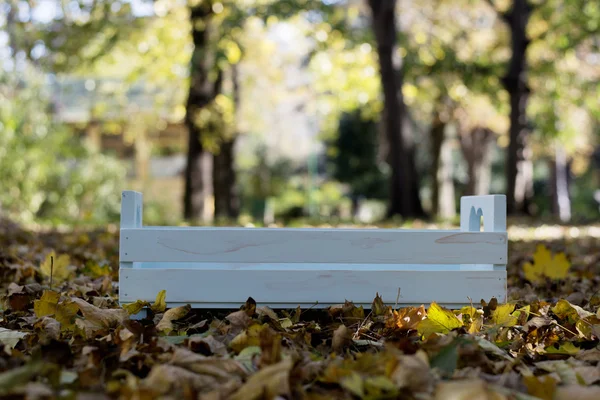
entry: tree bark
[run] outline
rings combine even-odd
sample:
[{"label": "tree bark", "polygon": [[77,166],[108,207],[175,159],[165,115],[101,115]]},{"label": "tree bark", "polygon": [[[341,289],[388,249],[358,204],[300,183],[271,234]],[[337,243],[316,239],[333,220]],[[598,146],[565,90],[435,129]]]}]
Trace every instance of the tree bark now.
[{"label": "tree bark", "polygon": [[391,169],[390,194],[388,216],[399,215],[406,217],[420,217],[424,215],[419,196],[419,181],[415,164],[414,143],[410,136],[411,132],[405,128],[403,119],[406,118],[406,108],[402,94],[402,87],[403,79],[401,62],[396,47],[396,29],[395,10],[396,0],[368,0],[372,13],[372,27],[376,38],[381,82],[384,98],[384,109],[383,122],[387,144],[389,148],[388,161]]},{"label": "tree bark", "polygon": [[216,27],[213,21],[212,1],[205,0],[190,8],[190,17],[194,47],[190,64],[190,85],[186,108],[185,123],[188,129],[188,146],[187,163],[185,173],[184,210],[184,219],[189,220],[199,220],[203,217],[205,194],[205,184],[202,171],[202,156],[204,152],[201,139],[202,132],[196,121],[198,112],[212,102],[221,90],[222,72],[217,68],[215,53],[212,48],[215,42]]},{"label": "tree bark", "polygon": [[494,134],[490,129],[481,127],[476,127],[466,134],[460,135],[462,153],[467,163],[467,170],[469,179],[466,190],[466,195],[484,195],[489,194],[491,179],[491,145],[493,142]]},{"label": "tree bark", "polygon": [[454,185],[452,177],[452,169],[451,150],[445,137],[445,131],[447,124],[441,117],[439,111],[435,111],[431,127],[430,134],[432,146],[431,150],[432,158],[431,172],[432,186],[432,214],[444,218],[450,218],[454,217],[456,212],[455,208],[454,189]]},{"label": "tree bark", "polygon": [[228,140],[222,142],[218,153],[214,155],[213,162],[213,187],[215,207],[214,212],[216,218],[236,218],[239,210],[235,188],[236,177],[234,167],[234,156],[235,138]]},{"label": "tree bark", "polygon": [[569,182],[570,168],[565,150],[561,145],[557,144],[555,147],[555,156],[552,165],[553,166],[551,175],[552,179],[551,185],[552,191],[552,208],[553,214],[563,222],[568,222],[571,218],[571,204]]},{"label": "tree bark", "polygon": [[526,53],[529,42],[526,33],[526,29],[532,9],[526,0],[513,0],[512,10],[503,16],[510,28],[512,45],[512,55],[508,71],[503,80],[503,84],[510,96],[510,128],[509,133],[510,141],[508,149],[506,170],[507,192],[507,212],[513,214],[529,214],[529,207],[533,194],[533,167],[531,159],[531,150],[529,146],[529,130],[526,112],[530,91],[527,82],[527,64]]},{"label": "tree bark", "polygon": [[[213,188],[215,208],[215,218],[237,218],[239,211],[239,200],[236,191],[235,152],[235,145],[238,134],[236,126],[230,127],[233,131],[233,134],[222,138],[219,148],[219,152],[213,156]],[[232,95],[234,107],[234,124],[236,124],[240,105],[240,89],[238,71],[238,64],[233,64],[230,69],[231,74],[230,77],[232,85]]]}]

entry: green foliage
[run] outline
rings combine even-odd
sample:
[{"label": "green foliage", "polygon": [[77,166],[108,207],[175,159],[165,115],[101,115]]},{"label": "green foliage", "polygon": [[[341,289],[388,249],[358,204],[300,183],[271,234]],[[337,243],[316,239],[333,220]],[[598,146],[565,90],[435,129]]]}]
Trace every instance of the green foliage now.
[{"label": "green foliage", "polygon": [[332,176],[340,182],[348,184],[353,198],[362,197],[381,199],[386,198],[388,185],[386,174],[380,164],[378,155],[379,141],[376,122],[370,119],[366,120],[361,116],[360,108],[352,112],[344,113],[340,119],[337,138],[334,142],[330,143],[328,154],[333,172]]},{"label": "green foliage", "polygon": [[120,199],[118,194],[124,174],[123,168],[112,159],[89,149],[68,129],[52,120],[48,100],[40,79],[31,68],[27,67],[24,72],[17,74],[4,71],[0,77],[0,162],[0,186],[7,189],[0,192],[0,206],[3,212],[21,220],[29,222],[40,219],[64,222],[117,219]]}]

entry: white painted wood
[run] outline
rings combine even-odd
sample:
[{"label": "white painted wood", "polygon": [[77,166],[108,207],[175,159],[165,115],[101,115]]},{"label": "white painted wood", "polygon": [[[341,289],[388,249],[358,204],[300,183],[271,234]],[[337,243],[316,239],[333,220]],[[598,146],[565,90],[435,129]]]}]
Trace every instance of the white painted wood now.
[{"label": "white painted wood", "polygon": [[[128,228],[142,228],[143,202],[142,193],[131,191],[123,191],[122,194],[121,206],[120,227],[121,229]],[[120,269],[125,268],[132,268],[138,266],[133,262],[138,260],[126,260],[120,259]],[[122,248],[122,243],[119,247]]]},{"label": "white painted wood", "polygon": [[155,228],[121,229],[121,247],[120,256],[123,261],[217,262],[270,263],[321,263],[372,264],[391,263],[448,264],[475,263],[506,263],[506,233],[419,231],[382,229],[376,230],[294,229],[205,228],[177,230]]},{"label": "white painted wood", "polygon": [[149,269],[189,269],[212,270],[318,270],[346,270],[369,271],[375,270],[388,271],[460,271],[461,264],[352,264],[330,263],[205,263],[183,262],[139,262],[140,268]]},{"label": "white painted wood", "polygon": [[[142,227],[142,193],[125,191],[122,198],[120,250],[120,304],[139,300],[153,301],[159,290],[167,290],[167,307],[190,304],[194,307],[236,308],[251,296],[258,302],[275,308],[304,307],[324,307],[350,300],[367,308],[378,292],[388,304],[395,304],[399,287],[401,295],[397,305],[421,305],[436,301],[448,307],[456,307],[494,297],[506,301],[506,262],[507,258],[506,201],[504,196],[474,196],[461,199],[461,231],[427,231],[372,229],[285,229]],[[479,220],[483,215],[485,232],[479,232]]]},{"label": "white painted wood", "polygon": [[400,288],[399,304],[428,304],[433,301],[454,305],[469,304],[471,298],[474,303],[494,297],[504,303],[506,294],[506,275],[499,271],[383,271],[376,269],[370,271],[342,270],[288,270],[284,271],[262,270],[209,270],[187,269],[128,269],[121,272],[121,302],[128,303],[140,299],[152,302],[159,290],[166,290],[169,305],[189,303],[196,307],[238,307],[252,296],[258,303],[293,308],[297,306],[308,307],[317,304],[321,307],[342,303],[346,300],[369,307],[378,292],[387,304],[394,304]]},{"label": "white painted wood", "polygon": [[506,195],[486,195],[484,196],[466,196],[461,198],[460,215],[461,227],[461,231],[480,232],[480,217],[483,216],[483,227],[485,232],[506,232]]},{"label": "white painted wood", "polygon": [[[506,232],[506,195],[485,195],[483,196],[466,196],[461,198],[460,215],[461,231],[466,232],[479,232],[481,229],[481,217],[483,217],[483,231],[490,232]],[[506,270],[506,261],[499,263],[490,263],[480,264],[466,263],[461,266],[461,270],[495,270],[499,271]]]}]

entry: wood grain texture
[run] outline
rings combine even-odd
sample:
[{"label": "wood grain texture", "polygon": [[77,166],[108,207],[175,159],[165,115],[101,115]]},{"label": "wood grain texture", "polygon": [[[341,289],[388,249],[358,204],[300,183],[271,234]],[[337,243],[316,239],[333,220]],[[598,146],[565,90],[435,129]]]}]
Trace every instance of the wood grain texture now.
[{"label": "wood grain texture", "polygon": [[286,263],[396,264],[409,263],[417,264],[505,264],[507,259],[507,235],[502,232],[419,231],[382,229],[338,229],[230,228],[205,228],[165,229],[157,227],[146,227],[137,229],[121,229],[120,246],[120,261],[139,262],[147,261],[160,262]]},{"label": "wood grain texture", "polygon": [[306,307],[325,307],[349,300],[368,307],[378,292],[387,304],[394,304],[400,288],[399,304],[428,304],[433,301],[454,306],[469,304],[469,297],[474,302],[495,297],[501,302],[506,301],[506,271],[396,271],[314,270],[310,271],[298,270],[274,271],[257,270],[251,271],[227,270],[155,269],[121,269],[120,274],[120,303],[129,303],[139,299],[152,302],[159,290],[165,290],[168,307],[189,303],[195,307],[234,308],[242,304],[251,296],[260,304],[281,308],[301,306]]}]

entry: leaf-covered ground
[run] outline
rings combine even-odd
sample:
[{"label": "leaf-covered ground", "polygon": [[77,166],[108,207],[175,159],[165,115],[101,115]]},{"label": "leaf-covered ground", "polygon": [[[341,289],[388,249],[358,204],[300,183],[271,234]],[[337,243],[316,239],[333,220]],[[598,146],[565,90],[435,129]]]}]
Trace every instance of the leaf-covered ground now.
[{"label": "leaf-covered ground", "polygon": [[[571,230],[567,239],[542,240],[521,240],[510,243],[509,304],[500,304],[489,298],[458,310],[447,310],[434,303],[415,308],[393,309],[375,297],[370,311],[348,303],[325,310],[272,310],[258,305],[251,299],[234,311],[198,311],[183,307],[165,310],[165,301],[170,293],[159,292],[147,320],[133,320],[128,316],[146,303],[123,308],[117,304],[118,282],[118,238],[116,232],[74,233],[28,233],[9,223],[0,224],[0,269],[2,296],[2,316],[0,320],[0,398],[113,398],[136,399],[171,398],[230,399],[397,399],[600,399],[600,292],[600,245],[598,237]],[[517,230],[508,236],[521,239]]]}]

